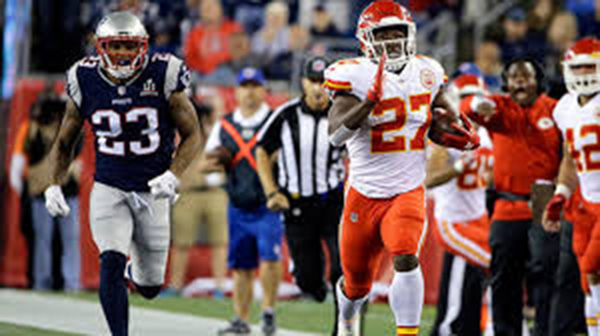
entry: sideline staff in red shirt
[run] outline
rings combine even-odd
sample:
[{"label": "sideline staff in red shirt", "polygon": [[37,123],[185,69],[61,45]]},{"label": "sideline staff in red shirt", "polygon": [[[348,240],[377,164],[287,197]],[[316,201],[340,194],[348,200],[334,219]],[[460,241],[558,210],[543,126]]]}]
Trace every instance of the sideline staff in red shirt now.
[{"label": "sideline staff in red shirt", "polygon": [[[535,283],[530,287],[540,293],[546,289],[544,269],[549,267],[544,256],[549,244],[548,236],[541,227],[532,226],[532,214],[528,204],[531,185],[540,180],[552,181],[556,175],[561,156],[560,133],[552,119],[552,114],[556,101],[542,93],[543,71],[535,61],[528,59],[516,59],[506,65],[503,75],[505,88],[509,95],[495,95],[488,98],[472,98],[463,102],[463,108],[469,117],[485,127],[490,132],[493,142],[494,166],[494,182],[498,197],[492,219],[490,242],[492,253],[491,269],[492,275],[492,295],[494,331],[496,335],[520,335],[522,331],[523,282],[525,275],[526,263],[531,255],[532,263],[538,263],[543,266],[535,269],[541,274],[529,274]],[[542,335],[548,324],[549,299],[535,293],[528,293],[533,296],[536,309],[536,334]],[[559,245],[558,235],[551,237],[552,245]]]}]

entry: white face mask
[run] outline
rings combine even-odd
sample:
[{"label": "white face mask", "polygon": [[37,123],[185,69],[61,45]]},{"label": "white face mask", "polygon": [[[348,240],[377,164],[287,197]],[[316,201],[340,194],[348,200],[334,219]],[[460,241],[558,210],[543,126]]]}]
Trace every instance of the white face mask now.
[{"label": "white face mask", "polygon": [[98,53],[102,59],[102,68],[112,76],[119,79],[126,79],[133,76],[136,72],[144,67],[147,61],[146,55],[148,51],[148,42],[147,38],[134,38],[135,41],[141,44],[137,51],[132,55],[133,57],[130,61],[114,62],[111,59],[111,54],[108,50],[107,45],[111,42],[111,38],[102,38],[104,39],[99,39],[97,47]]},{"label": "white face mask", "polygon": [[[391,17],[387,25],[384,21],[387,19],[382,20],[382,26],[366,29],[361,33],[357,34],[357,37],[363,46],[363,51],[367,57],[371,58],[374,62],[378,62],[382,55],[376,50],[386,50],[387,56],[385,66],[386,70],[391,71],[395,71],[399,70],[413,58],[416,54],[416,28],[414,23],[401,22]],[[406,37],[390,39],[382,41],[376,41],[374,36],[373,31],[378,29],[387,27],[398,26],[406,27]]]},{"label": "white face mask", "polygon": [[[563,62],[563,73],[567,89],[570,93],[578,95],[590,95],[600,91],[600,59],[585,58],[587,60],[578,60],[576,61],[572,60]],[[576,74],[570,67],[576,65],[595,65],[595,72],[586,74]]]}]

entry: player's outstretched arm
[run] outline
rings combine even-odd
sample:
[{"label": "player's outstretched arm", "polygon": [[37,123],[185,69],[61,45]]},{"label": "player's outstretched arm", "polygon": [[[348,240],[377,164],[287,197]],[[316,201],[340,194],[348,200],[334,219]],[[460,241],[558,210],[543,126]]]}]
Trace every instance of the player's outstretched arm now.
[{"label": "player's outstretched arm", "polygon": [[169,99],[170,107],[170,115],[179,133],[181,140],[171,165],[170,170],[175,176],[180,177],[196,155],[201,149],[201,144],[203,141],[198,119],[193,106],[187,95],[183,92],[177,92],[172,94]]},{"label": "player's outstretched arm", "polygon": [[60,185],[65,181],[71,161],[73,157],[73,149],[81,133],[84,120],[81,116],[74,102],[70,98],[66,106],[66,110],[57,136],[48,155],[49,179],[46,185]]},{"label": "player's outstretched arm", "polygon": [[563,158],[562,158],[557,181],[557,186],[554,194],[546,206],[542,220],[542,224],[545,230],[551,232],[558,232],[560,229],[560,216],[564,206],[574,190],[576,189],[578,184],[577,169],[576,164],[569,151],[565,142],[563,150]]}]

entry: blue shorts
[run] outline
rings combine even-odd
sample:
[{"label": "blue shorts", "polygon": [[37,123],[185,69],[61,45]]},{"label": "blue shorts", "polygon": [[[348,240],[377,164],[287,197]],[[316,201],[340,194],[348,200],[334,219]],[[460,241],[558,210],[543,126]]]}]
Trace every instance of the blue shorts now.
[{"label": "blue shorts", "polygon": [[229,243],[228,258],[228,267],[231,269],[254,269],[258,267],[259,260],[272,261],[276,261],[280,260],[281,254],[281,247],[283,232],[283,226],[280,213],[272,212],[263,206],[251,211],[245,210],[229,205],[228,212]]}]

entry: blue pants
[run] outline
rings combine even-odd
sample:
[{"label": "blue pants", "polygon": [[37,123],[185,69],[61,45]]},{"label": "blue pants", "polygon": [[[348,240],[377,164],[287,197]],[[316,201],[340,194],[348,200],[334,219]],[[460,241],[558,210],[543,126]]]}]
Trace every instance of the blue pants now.
[{"label": "blue pants", "polygon": [[228,266],[232,269],[253,269],[257,268],[259,259],[267,261],[278,261],[281,256],[281,246],[283,231],[283,226],[280,213],[273,212],[262,206],[254,210],[245,210],[229,205],[228,211],[229,237]]},{"label": "blue pants", "polygon": [[[52,289],[52,242],[54,231],[54,223],[53,219],[48,212],[45,206],[45,201],[43,197],[36,197],[32,199],[32,217],[34,233],[33,285],[33,288],[39,290],[47,290]],[[80,236],[79,203],[77,197],[66,197],[66,200],[71,210],[69,216],[62,218],[57,218],[57,222],[62,244],[62,265],[61,269],[64,281],[64,290],[71,291],[80,289]]]}]

